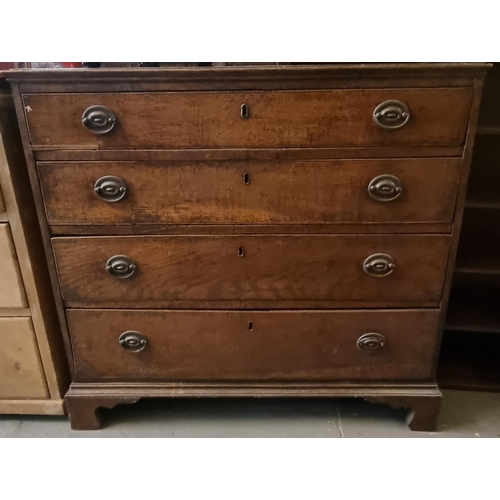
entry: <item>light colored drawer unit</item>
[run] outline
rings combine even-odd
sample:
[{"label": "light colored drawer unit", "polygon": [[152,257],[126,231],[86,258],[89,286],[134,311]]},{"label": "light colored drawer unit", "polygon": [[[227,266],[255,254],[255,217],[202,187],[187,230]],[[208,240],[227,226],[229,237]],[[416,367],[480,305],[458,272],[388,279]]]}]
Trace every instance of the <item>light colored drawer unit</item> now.
[{"label": "light colored drawer unit", "polygon": [[61,414],[65,412],[63,396],[68,384],[67,377],[67,363],[64,357],[60,328],[51,291],[47,264],[43,252],[42,242],[24,158],[20,153],[22,147],[11,94],[0,91],[0,318],[0,413],[15,414]]}]

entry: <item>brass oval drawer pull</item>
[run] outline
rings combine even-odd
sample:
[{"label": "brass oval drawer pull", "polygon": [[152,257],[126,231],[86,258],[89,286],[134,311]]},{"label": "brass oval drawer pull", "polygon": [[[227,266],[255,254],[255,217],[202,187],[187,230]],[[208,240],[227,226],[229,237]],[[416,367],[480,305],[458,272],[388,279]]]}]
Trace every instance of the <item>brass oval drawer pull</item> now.
[{"label": "brass oval drawer pull", "polygon": [[242,103],[240,107],[240,114],[241,118],[246,119],[250,117],[249,105],[245,103]]},{"label": "brass oval drawer pull", "polygon": [[94,186],[94,190],[98,197],[103,200],[110,203],[117,202],[123,199],[127,192],[128,186],[121,178],[113,176],[104,176],[97,180]]},{"label": "brass oval drawer pull", "polygon": [[147,338],[139,332],[135,331],[127,331],[122,333],[119,337],[118,341],[121,346],[126,350],[132,352],[139,352],[143,350],[146,346],[148,342]]},{"label": "brass oval drawer pull", "polygon": [[385,202],[394,200],[401,196],[403,189],[403,184],[397,177],[388,174],[384,174],[376,177],[368,184],[368,194],[375,200]]},{"label": "brass oval drawer pull", "polygon": [[127,256],[123,255],[117,255],[110,258],[106,263],[106,271],[112,276],[119,279],[124,279],[132,276],[135,272],[137,268],[136,263],[132,259]]},{"label": "brass oval drawer pull", "polygon": [[370,256],[364,261],[363,266],[364,271],[371,276],[380,277],[386,276],[392,273],[396,267],[394,259],[390,255],[382,253],[378,253]]},{"label": "brass oval drawer pull", "polygon": [[94,105],[87,108],[82,115],[82,123],[85,128],[91,132],[98,135],[109,133],[114,127],[116,123],[116,117],[113,112],[104,106],[98,105]]},{"label": "brass oval drawer pull", "polygon": [[386,338],[382,335],[378,333],[366,333],[358,338],[357,343],[357,348],[361,351],[370,354],[375,354],[380,352],[385,346],[387,342]]},{"label": "brass oval drawer pull", "polygon": [[373,118],[375,123],[381,128],[389,130],[394,130],[402,128],[403,126],[407,124],[410,118],[410,113],[408,107],[403,102],[395,100],[388,100],[378,105],[373,112]]}]

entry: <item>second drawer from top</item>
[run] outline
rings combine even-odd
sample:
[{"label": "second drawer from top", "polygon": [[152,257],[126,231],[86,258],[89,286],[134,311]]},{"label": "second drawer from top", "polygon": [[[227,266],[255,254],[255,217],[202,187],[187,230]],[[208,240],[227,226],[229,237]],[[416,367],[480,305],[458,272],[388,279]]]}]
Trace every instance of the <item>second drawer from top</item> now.
[{"label": "second drawer from top", "polygon": [[334,160],[290,162],[249,161],[245,162],[77,162],[37,163],[48,221],[52,225],[231,224],[288,224],[375,223],[452,223],[457,189],[462,163],[461,159],[422,159]]}]

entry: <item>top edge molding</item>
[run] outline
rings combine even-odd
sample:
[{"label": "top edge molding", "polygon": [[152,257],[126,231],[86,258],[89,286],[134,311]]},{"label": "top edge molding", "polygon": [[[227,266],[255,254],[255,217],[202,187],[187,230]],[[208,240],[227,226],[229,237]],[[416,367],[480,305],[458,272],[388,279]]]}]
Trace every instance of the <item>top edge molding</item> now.
[{"label": "top edge molding", "polygon": [[200,81],[224,81],[239,80],[270,81],[278,79],[288,79],[297,80],[308,79],[381,78],[444,77],[483,77],[492,65],[488,63],[392,63],[390,64],[339,64],[280,66],[246,66],[179,68],[108,68],[88,69],[84,68],[52,69],[18,69],[5,71],[0,75],[12,82],[68,83],[75,82],[109,82],[126,80],[130,82],[150,81],[165,82]]}]

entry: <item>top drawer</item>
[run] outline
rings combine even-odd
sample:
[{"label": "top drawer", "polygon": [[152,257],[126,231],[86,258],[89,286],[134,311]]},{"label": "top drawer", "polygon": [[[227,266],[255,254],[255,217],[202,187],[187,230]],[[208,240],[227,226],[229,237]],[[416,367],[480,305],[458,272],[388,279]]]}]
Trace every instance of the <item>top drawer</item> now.
[{"label": "top drawer", "polygon": [[246,92],[194,92],[27,94],[23,96],[31,143],[40,146],[111,149],[118,148],[177,148],[350,147],[401,146],[458,146],[464,142],[473,92],[473,88],[432,88],[428,89],[396,89]]}]

